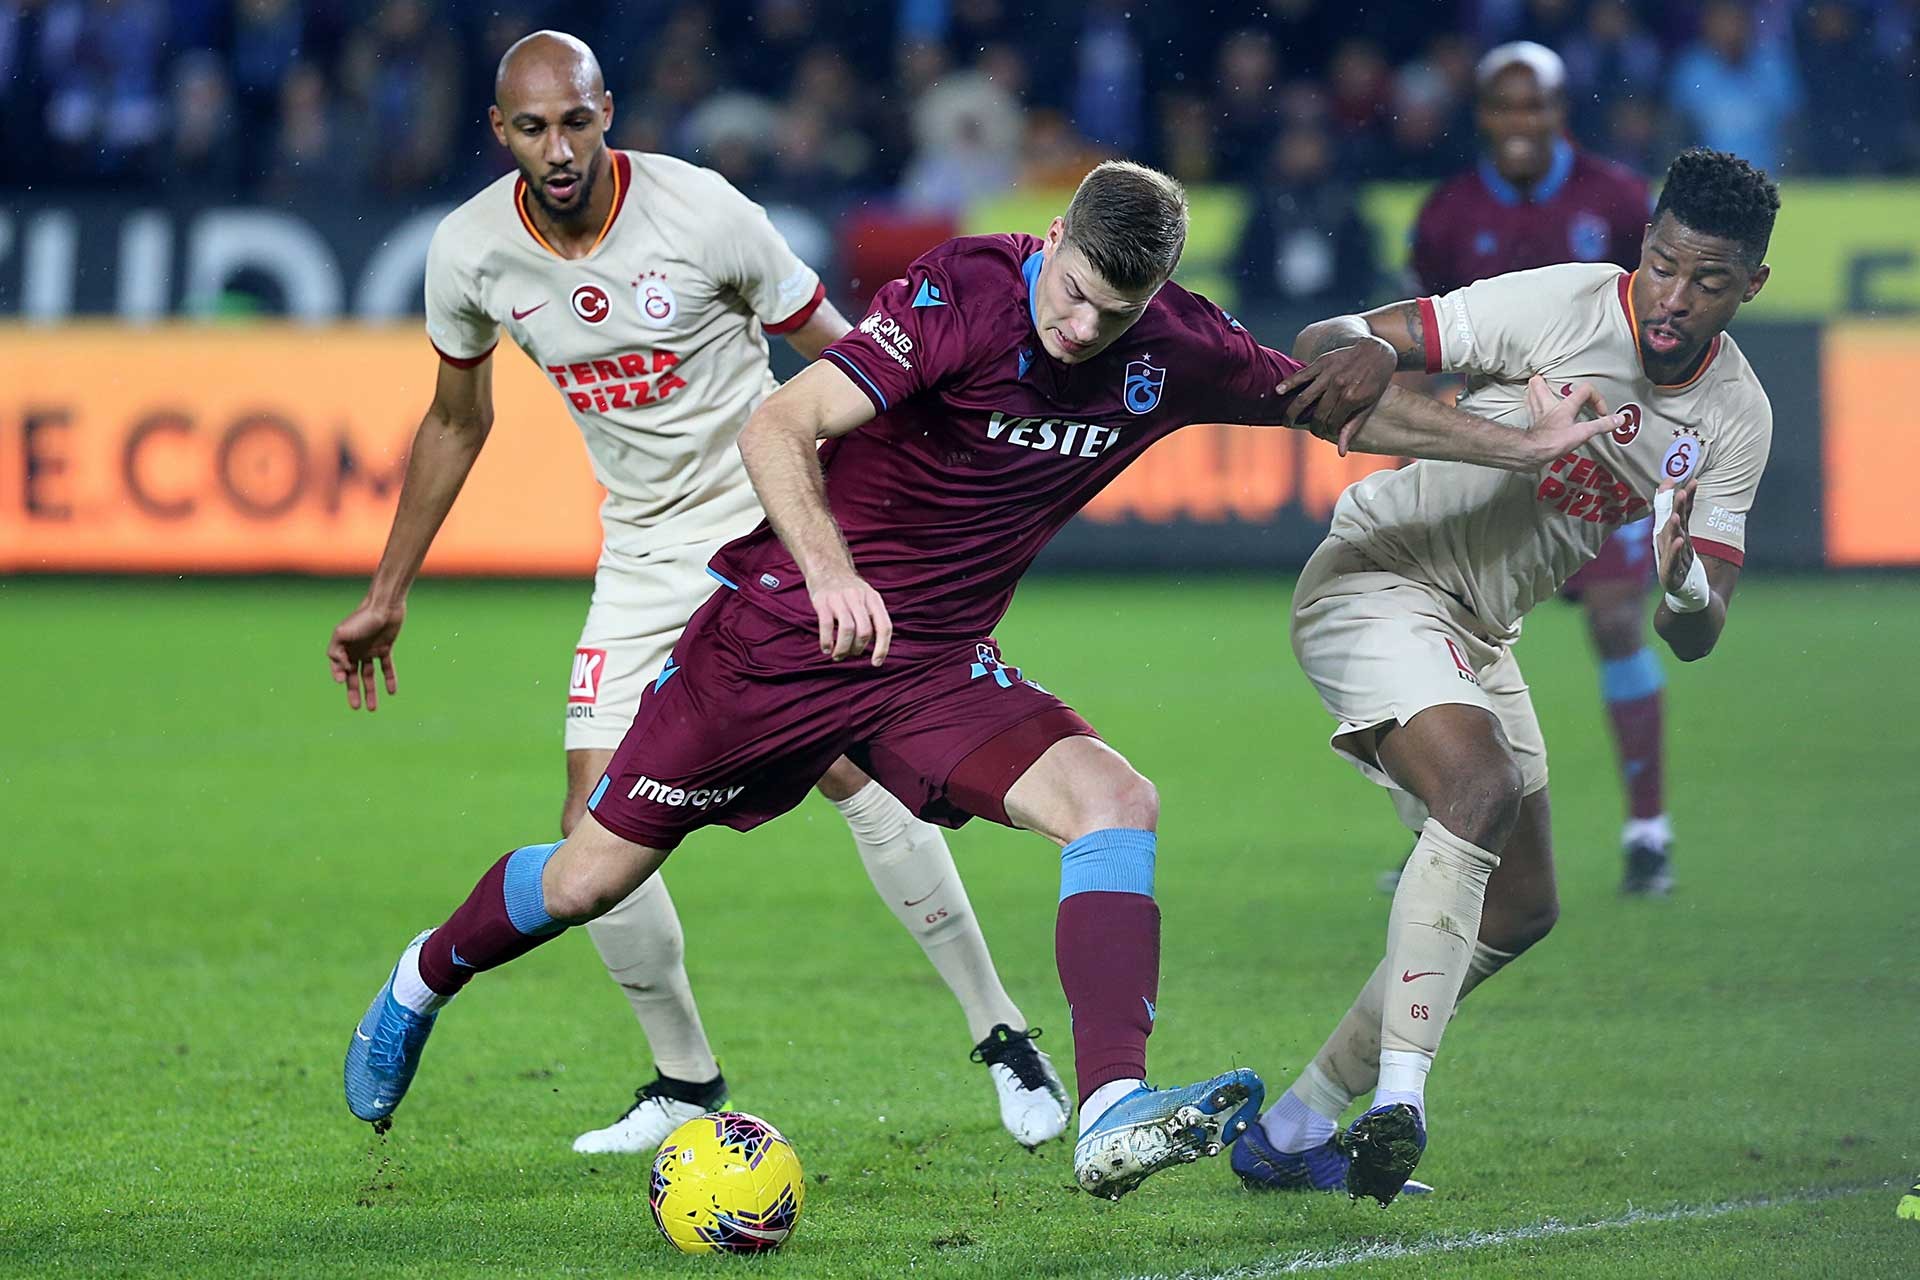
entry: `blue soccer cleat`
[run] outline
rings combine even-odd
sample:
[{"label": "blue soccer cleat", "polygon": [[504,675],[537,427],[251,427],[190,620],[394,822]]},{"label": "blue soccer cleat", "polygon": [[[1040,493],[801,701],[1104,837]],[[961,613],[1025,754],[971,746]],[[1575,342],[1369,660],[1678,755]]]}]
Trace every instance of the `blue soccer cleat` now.
[{"label": "blue soccer cleat", "polygon": [[[344,1082],[347,1104],[356,1117],[383,1127],[406,1094],[437,1015],[417,1013],[399,1004],[393,996],[393,977],[391,973],[356,1028],[345,1059]],[[418,948],[432,931],[419,933],[408,949]]]},{"label": "blue soccer cleat", "polygon": [[[1341,1146],[1338,1136],[1301,1152],[1283,1152],[1273,1145],[1260,1125],[1256,1124],[1249,1128],[1231,1152],[1231,1167],[1248,1189],[1259,1191],[1310,1191],[1325,1192],[1346,1191],[1351,1158]],[[1431,1194],[1432,1186],[1409,1179],[1400,1194],[1411,1195]]]},{"label": "blue soccer cleat", "polygon": [[1084,1191],[1115,1201],[1160,1169],[1215,1155],[1245,1132],[1258,1114],[1264,1099],[1264,1086],[1258,1074],[1242,1067],[1188,1087],[1160,1090],[1143,1085],[1113,1104],[1079,1137],[1074,1154],[1075,1179]]},{"label": "blue soccer cleat", "polygon": [[1231,1167],[1249,1189],[1260,1190],[1336,1191],[1345,1189],[1350,1158],[1332,1139],[1301,1152],[1283,1152],[1273,1145],[1260,1125],[1254,1124],[1248,1130],[1231,1152]]},{"label": "blue soccer cleat", "polygon": [[1352,1199],[1371,1197],[1385,1208],[1406,1188],[1428,1142],[1423,1116],[1414,1107],[1401,1103],[1373,1107],[1358,1118],[1348,1130],[1333,1140],[1351,1159],[1347,1176],[1347,1190]]}]

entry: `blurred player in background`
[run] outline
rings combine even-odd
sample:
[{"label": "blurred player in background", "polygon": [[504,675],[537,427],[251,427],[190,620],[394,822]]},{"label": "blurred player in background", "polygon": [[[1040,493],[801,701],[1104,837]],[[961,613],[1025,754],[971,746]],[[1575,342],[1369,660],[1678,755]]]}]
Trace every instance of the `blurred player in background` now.
[{"label": "blurred player in background", "polygon": [[[1718,642],[1744,558],[1745,529],[1771,445],[1772,413],[1764,389],[1725,328],[1768,279],[1764,257],[1780,199],[1766,175],[1728,153],[1693,149],[1671,165],[1635,272],[1607,264],[1565,264],[1491,278],[1451,292],[1310,325],[1295,347],[1302,359],[1350,349],[1378,362],[1370,388],[1386,388],[1397,356],[1398,369],[1465,374],[1464,410],[1517,423],[1539,399],[1590,381],[1622,424],[1530,475],[1427,462],[1367,477],[1341,495],[1328,537],[1305,566],[1294,595],[1294,653],[1337,723],[1331,747],[1389,793],[1419,839],[1394,896],[1385,955],[1342,1022],[1292,1087],[1234,1149],[1233,1166],[1251,1187],[1342,1189],[1389,1203],[1402,1189],[1427,1144],[1424,1081],[1457,1001],[1547,934],[1558,916],[1544,740],[1512,648],[1522,620],[1624,527],[1646,527],[1665,593],[1654,627],[1681,661],[1702,659]],[[1376,414],[1362,418],[1356,448],[1392,454],[1397,440]],[[1373,1105],[1338,1137],[1337,1118],[1367,1089]]]},{"label": "blurred player in background", "polygon": [[[1220,308],[1168,281],[1187,238],[1186,193],[1170,177],[1112,161],[1091,172],[1046,235],[969,236],[933,249],[880,291],[863,321],[754,411],[739,444],[768,520],[721,549],[710,566],[722,587],[689,623],[567,841],[522,847],[497,860],[448,920],[409,944],[354,1033],[345,1068],[348,1103],[358,1117],[382,1123],[403,1100],[438,1012],[475,973],[511,962],[569,925],[595,918],[646,881],[690,832],[715,823],[747,830],[792,808],[829,763],[847,753],[922,816],[955,827],[975,816],[1039,833],[1062,848],[1055,959],[1070,1007],[1081,1108],[1075,1179],[1090,1193],[1115,1199],[1158,1170],[1218,1152],[1245,1128],[1264,1094],[1258,1075],[1241,1067],[1179,1089],[1145,1085],[1146,1048],[1159,998],[1160,913],[1153,896],[1159,808],[1155,788],[1064,702],[1003,658],[993,634],[1023,573],[1058,529],[1155,441],[1191,422],[1282,423],[1298,364],[1258,344]],[[1553,403],[1539,428],[1520,433],[1411,394],[1391,394],[1371,414],[1401,449],[1536,471],[1616,420],[1577,422],[1578,399]],[[1238,982],[1232,966],[1218,966],[1215,981]]]},{"label": "blurred player in background", "polygon": [[[604,487],[604,546],[569,686],[565,739],[568,783],[561,832],[573,830],[648,684],[660,674],[684,625],[714,587],[705,567],[716,548],[756,525],[762,515],[734,442],[749,414],[776,386],[762,332],[779,334],[811,360],[849,327],[764,214],[717,174],[662,155],[613,151],[604,144],[613,106],[592,51],[571,36],[541,31],[518,42],[500,62],[491,123],[519,166],[444,219],[430,245],[427,281],[428,331],[440,358],[437,392],[416,437],[389,541],[365,599],[332,633],[330,666],[353,708],[377,706],[376,663],[395,693],[392,649],[404,619],[406,595],[492,426],[491,356],[503,326],[567,401]],[[1006,1128],[1028,1147],[1063,1134],[1068,1118],[1064,1088],[1001,984],[944,838],[848,761],[823,762],[819,788],[845,816],[871,880],[963,1005],[977,1060],[988,1065]],[[665,885],[655,876],[588,928],[610,974],[626,993],[650,1044],[658,1074],[615,1123],[576,1139],[579,1152],[650,1153],[680,1122],[724,1105],[728,1093],[689,989],[681,925]]]},{"label": "blurred player in background", "polygon": [[[1638,263],[1650,199],[1646,182],[1628,169],[1578,149],[1567,135],[1566,70],[1558,54],[1540,44],[1522,41],[1495,47],[1476,66],[1477,122],[1486,152],[1475,168],[1441,185],[1428,197],[1416,221],[1412,258],[1420,289],[1440,295],[1488,277],[1564,262],[1610,262],[1630,270]],[[1601,686],[1615,741],[1627,801],[1622,892],[1659,896],[1669,891],[1672,835],[1663,799],[1662,664],[1646,638],[1647,596],[1654,582],[1650,533],[1644,521],[1623,527],[1561,588],[1562,597],[1584,605],[1591,642],[1601,661]]]}]

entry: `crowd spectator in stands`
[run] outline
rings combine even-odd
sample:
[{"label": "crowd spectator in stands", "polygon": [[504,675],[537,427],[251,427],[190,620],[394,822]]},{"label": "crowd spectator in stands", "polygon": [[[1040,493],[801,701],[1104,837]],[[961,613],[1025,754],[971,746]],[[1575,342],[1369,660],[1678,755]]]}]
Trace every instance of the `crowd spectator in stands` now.
[{"label": "crowd spectator in stands", "polygon": [[339,109],[324,75],[313,65],[299,64],[292,68],[282,86],[278,126],[263,185],[263,196],[292,208],[337,197],[338,192],[356,190],[365,181],[357,150],[348,140]]},{"label": "crowd spectator in stands", "polygon": [[1248,182],[1259,180],[1277,127],[1279,64],[1271,37],[1261,28],[1246,28],[1228,37],[1221,47],[1218,59],[1212,140],[1216,176],[1225,181]]},{"label": "crowd spectator in stands", "polygon": [[194,197],[213,200],[233,198],[240,190],[243,167],[240,149],[235,145],[237,131],[233,95],[226,68],[218,54],[198,49],[174,63],[172,94],[172,138],[156,175],[165,187]]},{"label": "crowd spectator in stands", "polygon": [[1017,176],[1022,122],[1019,108],[1010,95],[981,73],[963,72],[948,76],[923,95],[914,110],[915,153],[903,177],[900,190],[901,203],[909,212],[959,214],[980,199],[1007,192]]},{"label": "crowd spectator in stands", "polygon": [[43,119],[51,142],[51,167],[74,180],[114,178],[145,173],[155,160],[154,152],[167,133],[167,107],[163,81],[168,15],[161,0],[48,0],[40,34],[40,70],[46,90]]},{"label": "crowd spectator in stands", "polygon": [[1803,100],[1791,44],[1784,31],[1769,32],[1762,40],[1747,6],[1734,0],[1713,0],[1702,16],[1699,40],[1682,53],[1671,71],[1669,100],[1683,118],[1689,140],[1740,155],[1755,166],[1777,174],[1787,165],[1788,130]]},{"label": "crowd spectator in stands", "polygon": [[1299,118],[1286,126],[1271,148],[1266,176],[1251,194],[1250,215],[1234,256],[1242,299],[1317,313],[1353,309],[1365,304],[1376,276],[1372,233],[1361,218],[1354,187],[1338,173],[1335,142],[1322,121]]},{"label": "crowd spectator in stands", "polygon": [[370,27],[350,47],[347,54],[348,83],[365,122],[371,181],[389,195],[417,197],[435,194],[456,169],[453,144],[456,120],[466,107],[457,99],[462,82],[459,52],[427,0],[383,0]]},{"label": "crowd spectator in stands", "polygon": [[1803,10],[1797,27],[1799,59],[1807,81],[1822,87],[1808,98],[1803,131],[1802,168],[1830,174],[1878,173],[1894,166],[1898,158],[1902,86],[1863,20],[1865,16],[1857,5],[1836,0],[1818,0]]}]

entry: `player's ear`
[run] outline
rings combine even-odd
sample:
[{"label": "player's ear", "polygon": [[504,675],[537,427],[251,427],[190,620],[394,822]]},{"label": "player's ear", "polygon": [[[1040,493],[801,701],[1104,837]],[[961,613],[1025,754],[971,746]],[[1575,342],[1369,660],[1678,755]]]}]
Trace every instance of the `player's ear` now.
[{"label": "player's ear", "polygon": [[507,144],[505,119],[498,105],[490,105],[488,109],[490,126],[497,141],[503,146]]},{"label": "player's ear", "polygon": [[1065,230],[1064,217],[1056,216],[1051,222],[1045,237],[1049,249],[1056,249],[1064,239]]},{"label": "player's ear", "polygon": [[611,91],[603,91],[603,100],[601,110],[603,132],[610,130],[614,115],[614,99]]},{"label": "player's ear", "polygon": [[1759,293],[1770,276],[1770,265],[1763,263],[1752,274],[1742,298],[1743,303],[1752,301]]}]

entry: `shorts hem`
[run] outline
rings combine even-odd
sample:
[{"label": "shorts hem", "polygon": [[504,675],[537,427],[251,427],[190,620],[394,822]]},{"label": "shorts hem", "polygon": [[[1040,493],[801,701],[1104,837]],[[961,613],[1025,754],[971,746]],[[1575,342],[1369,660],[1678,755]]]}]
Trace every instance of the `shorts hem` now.
[{"label": "shorts hem", "polygon": [[661,852],[672,852],[686,838],[684,834],[671,836],[647,831],[635,824],[609,820],[608,816],[589,809],[596,822],[608,831],[626,841]]}]

